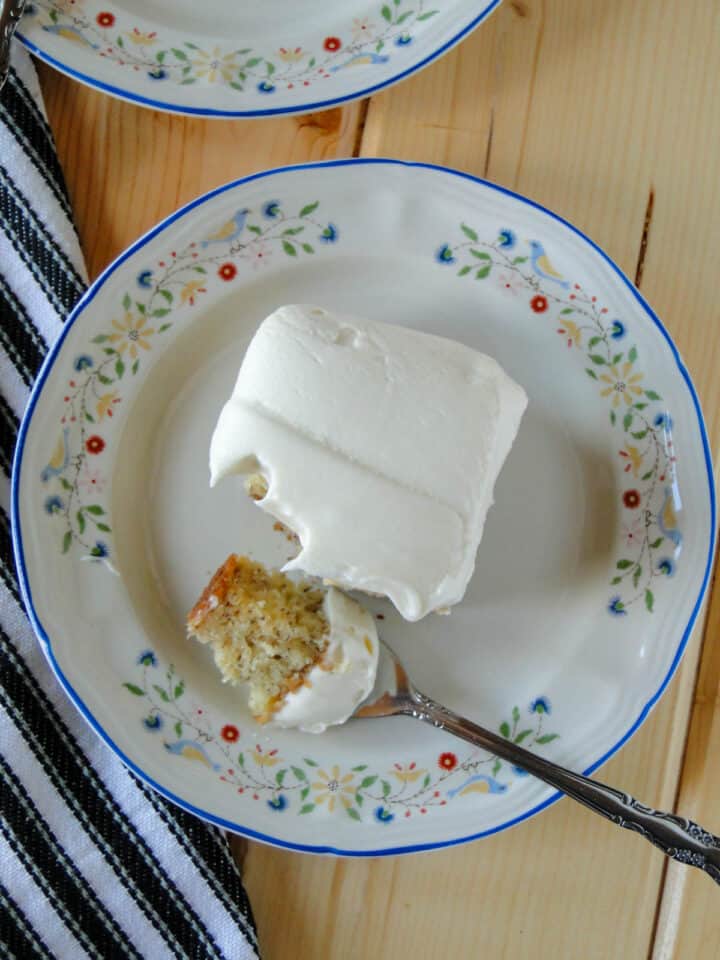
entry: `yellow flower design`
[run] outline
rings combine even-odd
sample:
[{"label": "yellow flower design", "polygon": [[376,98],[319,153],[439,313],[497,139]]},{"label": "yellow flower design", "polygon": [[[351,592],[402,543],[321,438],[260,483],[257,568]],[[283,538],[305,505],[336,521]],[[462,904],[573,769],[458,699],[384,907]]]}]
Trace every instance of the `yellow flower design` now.
[{"label": "yellow flower design", "polygon": [[329,774],[322,770],[318,771],[319,780],[311,785],[316,792],[315,803],[319,805],[327,802],[328,811],[333,812],[337,799],[346,809],[352,806],[355,789],[352,784],[355,774],[349,773],[341,778],[339,765],[334,765]]},{"label": "yellow flower design", "polygon": [[196,294],[207,292],[203,285],[203,281],[195,280],[186,282],[181,292],[180,297],[183,304],[189,303],[190,305],[194,305]]},{"label": "yellow flower design", "polygon": [[416,781],[427,772],[426,770],[418,768],[415,762],[407,764],[394,763],[394,768],[390,773],[403,783],[411,783]]},{"label": "yellow flower design", "polygon": [[625,449],[620,452],[620,456],[624,458],[626,462],[624,468],[624,472],[632,472],[634,477],[638,477],[641,468],[643,464],[643,458],[639,449],[633,445],[627,445]]},{"label": "yellow flower design", "polygon": [[293,63],[298,62],[304,58],[306,54],[301,47],[298,47],[291,49],[281,47],[278,51],[277,55],[280,60],[286,63]]},{"label": "yellow flower design", "polygon": [[210,83],[223,82],[230,82],[235,74],[240,68],[234,52],[224,55],[219,47],[215,47],[210,53],[200,50],[195,51],[191,62],[194,69],[195,76],[202,79],[207,79]]},{"label": "yellow flower design", "polygon": [[104,394],[99,398],[96,404],[96,413],[99,420],[103,420],[107,416],[112,417],[112,407],[119,399],[117,391],[113,391]]},{"label": "yellow flower design", "polygon": [[256,764],[263,767],[270,767],[276,765],[280,760],[277,749],[273,749],[266,753],[259,744],[256,744],[255,752],[251,754]]},{"label": "yellow flower design", "polygon": [[155,31],[151,32],[145,32],[141,31],[136,27],[130,32],[126,32],[126,35],[132,43],[136,45],[147,46],[154,44],[157,40],[157,34]]},{"label": "yellow flower design", "polygon": [[565,334],[568,347],[579,347],[581,344],[581,331],[577,324],[569,320],[565,320],[559,332]]},{"label": "yellow flower design", "polygon": [[117,350],[122,355],[127,349],[132,360],[138,357],[138,347],[148,351],[151,347],[148,338],[155,334],[154,328],[147,327],[147,319],[143,317],[135,317],[127,310],[123,320],[112,319],[112,325],[115,331],[109,337],[110,342],[117,344]]},{"label": "yellow flower design", "polygon": [[622,397],[628,406],[632,404],[636,398],[642,395],[642,388],[638,385],[644,375],[639,373],[631,374],[633,363],[629,360],[620,369],[615,365],[611,366],[608,373],[602,374],[599,379],[609,385],[600,392],[603,397],[613,395],[612,404],[614,408],[618,407]]}]

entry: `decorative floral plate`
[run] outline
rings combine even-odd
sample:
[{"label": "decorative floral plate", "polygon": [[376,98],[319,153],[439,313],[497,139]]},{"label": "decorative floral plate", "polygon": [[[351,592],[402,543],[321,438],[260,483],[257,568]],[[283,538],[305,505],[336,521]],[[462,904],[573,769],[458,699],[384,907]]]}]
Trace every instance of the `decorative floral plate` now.
[{"label": "decorative floral plate", "polygon": [[447,51],[491,13],[501,0],[347,0],[334,4],[321,0],[264,0],[256,4],[218,0],[184,0],[140,2],[131,0],[31,0],[17,34],[32,51],[67,74],[114,95],[158,109],[209,116],[255,116],[312,111],[368,95],[411,74]]},{"label": "decorative floral plate", "polygon": [[555,799],[551,791],[507,764],[407,718],[353,722],[318,736],[258,727],[249,718],[242,693],[222,685],[207,650],[185,638],[184,616],[216,567],[233,550],[279,566],[293,547],[244,494],[240,479],[208,489],[209,436],[253,332],[262,318],[284,302],[311,302],[456,338],[494,356],[527,391],[530,404],[498,485],[467,597],[450,615],[407,624],[383,601],[370,601],[381,633],[402,654],[421,690],[515,741],[578,770],[593,771],[637,729],[676,669],[707,583],[715,529],[715,506],[707,440],[695,391],[668,334],[634,287],[594,244],[549,211],[493,185],[440,168],[378,160],[336,162],[271,171],[224,187],[188,205],[137,242],[101,276],[78,306],[43,369],[23,425],[14,471],[13,520],[17,559],[28,609],[47,656],[76,706],[112,749],[153,786],[188,809],[235,831],[296,849],[363,855],[422,850],[486,835],[526,818]]}]

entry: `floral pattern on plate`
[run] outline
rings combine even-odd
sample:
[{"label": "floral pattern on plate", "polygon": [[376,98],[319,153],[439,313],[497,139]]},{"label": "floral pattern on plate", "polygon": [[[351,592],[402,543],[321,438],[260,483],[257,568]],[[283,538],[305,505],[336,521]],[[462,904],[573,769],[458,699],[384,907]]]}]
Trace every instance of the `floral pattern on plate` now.
[{"label": "floral pattern on plate", "polygon": [[74,543],[89,559],[109,563],[111,526],[107,507],[101,495],[107,484],[104,466],[108,441],[105,429],[123,398],[126,379],[136,375],[158,339],[171,328],[178,308],[193,308],[212,285],[231,284],[242,270],[260,270],[277,256],[295,259],[316,254],[316,243],[322,247],[339,241],[339,228],[333,223],[317,219],[318,201],[307,203],[296,213],[287,212],[280,201],[271,199],[254,211],[243,207],[203,238],[139,271],[135,279],[135,289],[125,293],[105,332],[96,335],[86,349],[75,357],[66,384],[56,442],[40,475],[45,511],[61,526],[60,547],[67,554]]},{"label": "floral pattern on plate", "polygon": [[152,82],[172,81],[184,87],[196,83],[217,84],[242,92],[252,86],[261,95],[271,95],[281,88],[307,87],[340,71],[384,64],[396,53],[410,45],[418,28],[438,13],[423,0],[393,0],[378,6],[375,16],[355,17],[342,32],[319,39],[317,48],[307,49],[284,40],[271,53],[245,47],[229,48],[216,45],[205,49],[190,41],[168,44],[157,31],[141,30],[128,18],[107,10],[91,11],[86,0],[36,0],[28,6],[27,15],[36,17],[42,29],[74,44],[92,49],[118,67],[144,72]]},{"label": "floral pattern on plate", "polygon": [[[184,680],[178,677],[172,664],[163,670],[154,651],[145,649],[136,659],[141,676],[122,685],[129,693],[144,701],[144,715],[140,721],[146,732],[158,735],[166,752],[202,766],[242,796],[264,802],[275,812],[291,811],[304,816],[320,811],[385,825],[402,818],[426,814],[430,808],[444,806],[455,799],[473,794],[506,794],[516,778],[526,776],[525,771],[475,749],[458,756],[456,740],[425,765],[412,759],[395,762],[389,770],[374,770],[365,762],[346,767],[333,763],[321,763],[309,756],[286,763],[279,748],[257,742],[233,722],[216,722],[207,706],[186,703]],[[513,706],[510,718],[499,723],[500,735],[527,748],[543,747],[557,739],[560,734],[545,731],[545,719],[552,711],[550,700],[544,696],[535,698],[523,711]]]},{"label": "floral pattern on plate", "polygon": [[610,315],[609,309],[599,303],[596,296],[557,272],[542,242],[533,240],[521,247],[515,230],[503,227],[492,241],[482,240],[476,230],[464,223],[459,226],[464,239],[440,245],[434,257],[440,265],[454,267],[459,278],[495,282],[505,295],[526,298],[530,312],[550,319],[569,349],[584,358],[585,372],[598,390],[599,399],[607,405],[611,427],[623,432],[617,455],[623,478],[621,501],[625,519],[623,527],[624,554],[617,559],[610,583],[615,590],[606,603],[609,614],[624,617],[633,605],[641,604],[652,613],[656,599],[652,588],[655,578],[673,576],[683,540],[678,518],[680,500],[677,487],[671,416],[663,404],[661,395],[646,383],[636,346],[624,347],[630,335],[626,322]]}]

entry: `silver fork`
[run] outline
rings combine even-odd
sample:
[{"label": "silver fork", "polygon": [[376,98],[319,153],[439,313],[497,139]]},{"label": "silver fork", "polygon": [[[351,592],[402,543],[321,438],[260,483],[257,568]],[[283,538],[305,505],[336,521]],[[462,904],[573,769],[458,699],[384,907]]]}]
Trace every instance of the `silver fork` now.
[{"label": "silver fork", "polygon": [[418,691],[413,684],[400,660],[387,644],[381,642],[378,674],[374,690],[352,716],[360,718],[376,718],[402,715],[421,720],[439,729],[444,730],[522,769],[618,825],[640,834],[673,859],[702,869],[720,885],[720,839],[692,821],[647,807],[629,795],[549,761],[462,717]]},{"label": "silver fork", "polygon": [[26,4],[26,0],[0,0],[0,92],[8,77],[10,65],[10,51],[11,41]]}]

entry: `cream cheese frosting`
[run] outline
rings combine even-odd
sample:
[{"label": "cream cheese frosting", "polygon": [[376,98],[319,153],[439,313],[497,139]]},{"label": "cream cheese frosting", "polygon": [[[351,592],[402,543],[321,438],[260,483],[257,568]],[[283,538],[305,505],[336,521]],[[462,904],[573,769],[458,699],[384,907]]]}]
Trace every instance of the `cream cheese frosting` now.
[{"label": "cream cheese frosting", "polygon": [[495,482],[515,438],[528,399],[523,391],[492,358],[454,341],[399,326],[330,313],[318,307],[293,305],[279,308],[261,324],[246,352],[233,392],[220,415],[210,447],[211,484],[231,474],[263,473],[269,488],[257,505],[297,533],[302,549],[283,569],[301,570],[344,587],[388,596],[405,619],[414,621],[439,608],[447,608],[461,601],[471,576]]},{"label": "cream cheese frosting", "polygon": [[271,723],[275,726],[298,729],[310,733],[321,733],[329,726],[345,722],[373,689],[377,669],[379,646],[376,627],[372,615],[358,603],[334,588],[329,588],[323,603],[324,613],[329,625],[329,640],[321,663],[313,666],[306,676],[303,686],[285,696],[281,706],[272,715]]}]

